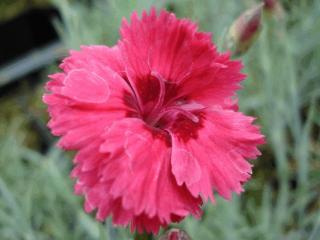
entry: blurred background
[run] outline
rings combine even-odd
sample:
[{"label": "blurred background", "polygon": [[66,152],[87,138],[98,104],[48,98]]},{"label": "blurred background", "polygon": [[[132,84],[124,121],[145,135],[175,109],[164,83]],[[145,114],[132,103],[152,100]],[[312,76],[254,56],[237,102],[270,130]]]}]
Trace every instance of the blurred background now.
[{"label": "blurred background", "polygon": [[[320,54],[320,0],[302,0],[264,1],[261,19],[259,13],[255,27],[251,28],[255,37],[245,42],[245,46],[239,45],[237,31],[232,26],[238,26],[236,19],[245,11],[255,6],[260,1],[248,0],[166,0],[161,1],[139,0],[0,0],[0,240],[62,239],[134,239],[127,229],[113,229],[109,220],[103,224],[95,221],[93,216],[85,214],[82,208],[82,197],[73,196],[73,181],[69,177],[73,154],[59,151],[55,146],[56,139],[51,136],[46,126],[48,118],[46,108],[41,100],[48,74],[57,71],[58,60],[67,55],[67,49],[79,49],[79,45],[92,44],[114,45],[119,37],[118,31],[122,17],[128,17],[132,10],[149,9],[152,5],[175,12],[177,16],[190,18],[199,23],[200,30],[212,32],[214,41],[222,52],[230,47],[235,57],[244,61],[244,71],[248,76],[239,95],[241,111],[257,117],[257,121],[267,138],[267,144],[261,148],[263,155],[256,161],[252,179],[245,186],[246,191],[239,197],[235,195],[230,203],[219,198],[216,205],[206,205],[203,217],[200,221],[190,218],[175,226],[182,228],[194,239],[245,240],[273,240],[282,239],[320,240]],[[248,22],[247,14],[244,19]]]}]

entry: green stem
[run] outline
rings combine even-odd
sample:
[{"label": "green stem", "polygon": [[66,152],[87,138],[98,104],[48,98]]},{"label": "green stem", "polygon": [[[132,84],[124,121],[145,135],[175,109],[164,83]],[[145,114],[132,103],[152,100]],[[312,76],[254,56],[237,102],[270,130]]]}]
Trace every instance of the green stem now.
[{"label": "green stem", "polygon": [[134,240],[151,240],[153,239],[152,234],[142,233],[143,234],[135,233],[134,238]]}]

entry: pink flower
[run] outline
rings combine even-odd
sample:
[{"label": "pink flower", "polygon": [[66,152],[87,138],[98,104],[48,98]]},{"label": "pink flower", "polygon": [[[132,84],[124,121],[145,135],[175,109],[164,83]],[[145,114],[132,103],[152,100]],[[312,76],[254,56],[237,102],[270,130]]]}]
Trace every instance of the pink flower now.
[{"label": "pink flower", "polygon": [[248,117],[237,111],[237,104],[232,100],[241,80],[245,77],[240,71],[242,67],[241,62],[230,60],[229,54],[219,54],[211,41],[210,34],[197,31],[197,25],[186,19],[177,19],[174,14],[162,10],[158,15],[154,9],[148,14],[144,11],[140,19],[136,13],[132,13],[130,25],[124,19],[121,29],[121,39],[117,45],[111,48],[104,46],[83,46],[80,51],[72,51],[60,66],[63,72],[51,75],[46,87],[49,93],[44,95],[44,101],[47,105],[51,118],[49,125],[54,135],[61,136],[58,146],[64,149],[77,151],[74,161],[75,166],[71,176],[76,178],[75,193],[85,195],[85,211],[90,212],[97,209],[96,218],[101,221],[112,215],[114,225],[131,225],[132,230],[157,233],[160,226],[164,227],[173,222],[177,222],[190,214],[198,218],[201,214],[201,205],[209,199],[214,202],[214,191],[226,199],[230,199],[232,192],[239,193],[243,191],[242,184],[250,178],[252,165],[246,160],[255,158],[260,154],[256,145],[264,143],[264,138],[260,133],[258,127],[252,125],[254,118]]}]

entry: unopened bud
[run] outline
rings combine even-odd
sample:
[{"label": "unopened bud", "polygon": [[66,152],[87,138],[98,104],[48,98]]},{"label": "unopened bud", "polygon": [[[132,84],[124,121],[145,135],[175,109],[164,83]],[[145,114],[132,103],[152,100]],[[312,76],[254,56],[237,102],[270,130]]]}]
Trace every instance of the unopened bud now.
[{"label": "unopened bud", "polygon": [[164,235],[159,238],[159,240],[191,240],[191,239],[188,235],[187,233],[182,230],[178,229],[169,229],[171,230],[167,231]]},{"label": "unopened bud", "polygon": [[264,9],[270,10],[274,9],[278,1],[276,0],[263,0],[264,4]]},{"label": "unopened bud", "polygon": [[228,33],[226,47],[232,51],[235,56],[241,55],[247,51],[252,45],[259,34],[261,27],[261,19],[263,4],[259,4],[249,9],[240,15],[233,23],[230,28]]},{"label": "unopened bud", "polygon": [[284,14],[284,11],[281,4],[278,0],[263,0],[264,4],[264,9],[266,12],[275,16],[278,18],[283,18]]}]

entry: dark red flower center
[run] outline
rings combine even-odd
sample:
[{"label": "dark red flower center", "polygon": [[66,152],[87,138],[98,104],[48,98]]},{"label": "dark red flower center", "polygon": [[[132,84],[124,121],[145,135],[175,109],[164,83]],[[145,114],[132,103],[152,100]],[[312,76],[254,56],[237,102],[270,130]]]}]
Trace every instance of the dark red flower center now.
[{"label": "dark red flower center", "polygon": [[[145,77],[141,77],[136,81],[135,88],[132,87],[134,94],[134,99],[135,103],[131,103],[131,106],[135,106],[136,110],[136,114],[130,116],[134,117],[138,117],[142,119],[151,127],[163,129],[172,129],[175,131],[182,133],[177,135],[185,136],[189,135],[194,137],[196,130],[202,125],[200,124],[201,118],[201,109],[205,108],[201,105],[193,102],[186,96],[181,95],[180,90],[178,85],[172,81],[165,79],[159,74],[156,72],[151,72],[151,74]],[[188,134],[184,134],[181,132],[188,132]],[[132,86],[134,85],[128,83]]]}]

